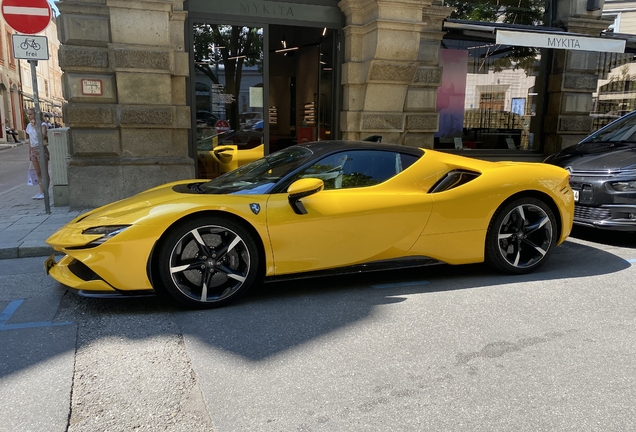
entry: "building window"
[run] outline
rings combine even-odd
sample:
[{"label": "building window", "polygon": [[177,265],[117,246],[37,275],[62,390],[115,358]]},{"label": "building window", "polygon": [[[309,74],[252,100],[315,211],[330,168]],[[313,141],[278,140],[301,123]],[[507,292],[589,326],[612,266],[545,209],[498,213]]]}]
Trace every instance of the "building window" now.
[{"label": "building window", "polygon": [[10,68],[14,70],[16,69],[15,59],[14,56],[12,44],[12,37],[10,32],[6,32],[7,53],[8,57],[8,63]]},{"label": "building window", "polygon": [[3,39],[3,36],[1,32],[0,33],[0,65],[4,65],[5,63],[5,52],[4,45],[5,41],[1,40]]}]

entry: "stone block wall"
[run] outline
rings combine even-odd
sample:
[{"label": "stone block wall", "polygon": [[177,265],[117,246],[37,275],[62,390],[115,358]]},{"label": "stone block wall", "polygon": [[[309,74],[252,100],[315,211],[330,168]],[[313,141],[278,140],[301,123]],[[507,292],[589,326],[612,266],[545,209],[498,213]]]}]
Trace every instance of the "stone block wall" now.
[{"label": "stone block wall", "polygon": [[384,136],[382,141],[417,146],[432,146],[433,133],[437,131],[438,117],[435,109],[437,88],[441,83],[441,73],[438,56],[440,41],[443,35],[441,31],[442,20],[452,11],[444,6],[432,6],[432,0],[340,0],[339,5],[346,17],[344,62],[342,79],[343,89],[343,110],[341,114],[341,128],[343,139],[363,139],[368,136],[378,134]]},{"label": "stone block wall", "polygon": [[[544,154],[550,154],[569,146],[576,144],[588,135],[592,129],[592,118],[590,114],[592,107],[592,94],[596,91],[598,82],[597,69],[599,56],[599,52],[574,51],[554,49],[552,62],[548,84],[548,100],[544,126]],[[587,0],[565,0],[555,2],[557,20],[553,25],[561,27],[568,32],[598,36],[610,23],[601,18],[601,10],[593,11],[586,11]]]},{"label": "stone block wall", "polygon": [[64,97],[68,102],[64,109],[64,119],[70,128],[69,199],[71,208],[91,208],[130,196],[148,188],[167,182],[194,176],[194,161],[188,157],[188,132],[191,120],[189,108],[186,104],[186,81],[189,71],[188,57],[184,42],[186,13],[183,9],[183,0],[59,0],[58,36],[62,45],[59,55],[63,76]]}]

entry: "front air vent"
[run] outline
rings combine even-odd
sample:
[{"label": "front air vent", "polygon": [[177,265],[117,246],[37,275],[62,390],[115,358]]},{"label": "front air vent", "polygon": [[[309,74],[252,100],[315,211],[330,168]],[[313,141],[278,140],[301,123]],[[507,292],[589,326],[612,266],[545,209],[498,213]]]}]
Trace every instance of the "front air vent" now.
[{"label": "front air vent", "polygon": [[76,276],[84,281],[101,280],[101,278],[92,270],[87,266],[78,260],[73,259],[71,263],[68,266],[69,270]]},{"label": "front air vent", "polygon": [[437,193],[449,190],[457,187],[467,183],[475,179],[481,175],[475,172],[462,170],[453,170],[444,175],[429,191],[429,193]]}]

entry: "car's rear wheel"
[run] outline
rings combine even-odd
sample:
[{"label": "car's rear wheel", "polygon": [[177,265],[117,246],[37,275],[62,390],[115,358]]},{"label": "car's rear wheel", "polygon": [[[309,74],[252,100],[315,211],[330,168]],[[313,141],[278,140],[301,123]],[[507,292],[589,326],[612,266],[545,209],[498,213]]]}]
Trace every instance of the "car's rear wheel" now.
[{"label": "car's rear wheel", "polygon": [[557,228],[555,216],[547,204],[539,199],[528,197],[517,199],[501,207],[495,214],[488,229],[485,250],[486,262],[492,266],[504,272],[516,274],[526,273],[535,270],[547,260],[557,242]]},{"label": "car's rear wheel", "polygon": [[171,231],[163,242],[158,257],[159,272],[164,289],[181,303],[189,307],[202,308],[220,307],[232,302],[245,293],[255,281],[259,266],[259,257],[257,245],[249,232],[238,223],[222,217],[199,217],[179,225]]}]

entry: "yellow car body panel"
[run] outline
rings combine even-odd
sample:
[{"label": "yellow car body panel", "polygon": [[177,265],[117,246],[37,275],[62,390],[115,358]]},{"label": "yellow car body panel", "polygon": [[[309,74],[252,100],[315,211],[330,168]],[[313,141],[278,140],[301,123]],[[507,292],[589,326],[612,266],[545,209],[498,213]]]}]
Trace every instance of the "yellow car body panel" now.
[{"label": "yellow car body panel", "polygon": [[[147,273],[147,264],[157,239],[176,221],[197,213],[208,211],[214,211],[232,215],[249,221],[264,242],[265,260],[272,263],[272,256],[267,239],[265,212],[255,215],[249,209],[249,204],[256,203],[265,208],[267,197],[263,195],[245,196],[235,196],[232,204],[227,204],[222,196],[206,195],[190,195],[178,194],[172,191],[172,186],[195,182],[190,180],[172,183],[152,189],[129,198],[97,209],[80,216],[59,230],[47,239],[47,243],[55,249],[81,262],[92,270],[110,286],[118,290],[151,290],[152,286]],[[132,225],[106,243],[92,248],[77,249],[101,236],[81,234],[85,229],[106,225]],[[60,262],[49,272],[54,278],[63,284],[85,290],[95,290],[99,287],[94,285],[77,287],[78,283],[58,268],[65,266],[65,262]]]},{"label": "yellow car body panel", "polygon": [[[46,243],[67,256],[51,268],[51,275],[62,283],[77,289],[103,291],[109,289],[123,291],[152,290],[148,270],[154,248],[172,225],[200,212],[216,212],[240,219],[255,232],[262,245],[266,276],[284,275],[406,257],[425,256],[452,264],[480,263],[484,261],[484,245],[489,224],[498,208],[517,193],[534,194],[549,198],[560,226],[558,244],[566,240],[572,226],[574,204],[566,170],[554,166],[537,163],[494,163],[428,150],[421,158],[398,175],[374,186],[324,190],[300,199],[308,214],[297,214],[290,205],[287,193],[240,195],[191,194],[174,192],[173,187],[190,183],[196,180],[176,182],[154,188],[127,199],[100,208],[78,217],[49,238]],[[481,174],[472,181],[442,192],[428,193],[441,176],[452,170],[466,170]],[[89,227],[131,225],[104,243],[93,247],[85,246],[101,236],[82,234]],[[68,270],[73,260],[81,262],[105,282],[79,279]],[[259,205],[260,211],[254,212],[249,205]]]},{"label": "yellow car body panel", "polygon": [[197,146],[197,155],[199,166],[200,174],[207,178],[215,177],[221,174],[226,173],[255,160],[262,158],[264,155],[264,143],[250,149],[239,149],[237,144],[218,144],[218,135],[214,136],[200,141]]},{"label": "yellow car body panel", "polygon": [[[268,200],[267,213],[268,225],[274,257],[276,275],[280,275],[352,265],[373,261],[397,258],[406,255],[420,235],[429,218],[432,206],[432,198],[423,194],[414,176],[407,175],[396,178],[396,182],[388,182],[370,187],[321,191],[302,200],[309,213],[304,215],[295,214],[288,203],[287,194],[275,194]],[[361,236],[361,232],[368,235]]]},{"label": "yellow car body panel", "polygon": [[[561,244],[570,235],[574,211],[573,195],[569,185],[567,173],[559,170],[554,170],[552,166],[540,163],[471,161],[469,166],[482,172],[479,178],[460,187],[433,194],[433,210],[429,222],[410,253],[424,255],[451,264],[464,264],[484,261],[484,246],[488,227],[495,212],[506,200],[518,194],[531,192],[544,194],[551,198],[560,212],[554,216],[561,221],[562,228],[557,243]],[[435,163],[456,168],[465,167],[461,156],[446,154],[434,154]],[[430,176],[421,180],[424,189],[429,189],[431,181]],[[533,184],[532,189],[528,189],[528,184]],[[529,168],[520,171],[519,167]]]}]

